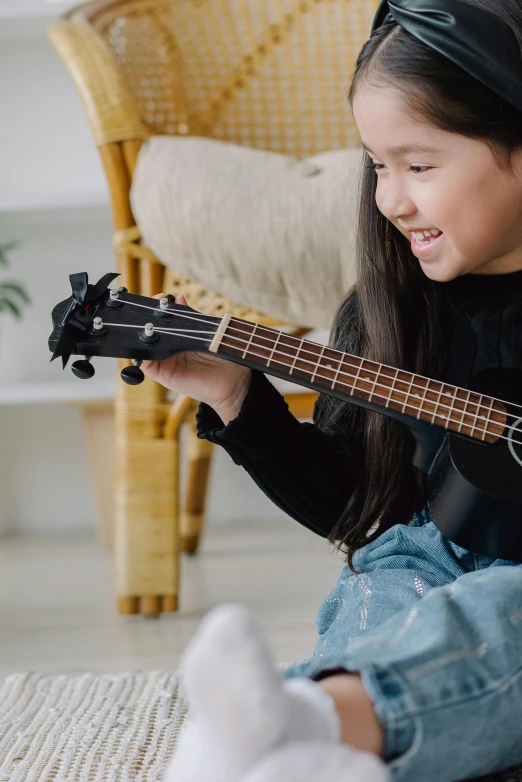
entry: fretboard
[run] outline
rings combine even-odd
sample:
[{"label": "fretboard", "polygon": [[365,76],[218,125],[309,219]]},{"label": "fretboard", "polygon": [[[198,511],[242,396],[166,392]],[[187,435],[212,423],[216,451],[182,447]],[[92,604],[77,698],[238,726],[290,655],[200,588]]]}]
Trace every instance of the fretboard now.
[{"label": "fretboard", "polygon": [[385,415],[387,410],[392,410],[485,442],[494,443],[504,434],[507,420],[507,412],[504,403],[489,397],[405,371],[396,369],[283,333],[277,330],[253,324],[233,317],[222,334],[218,352],[236,356],[253,364],[260,370],[279,374],[296,383],[311,385],[326,394],[339,392],[378,406]]}]

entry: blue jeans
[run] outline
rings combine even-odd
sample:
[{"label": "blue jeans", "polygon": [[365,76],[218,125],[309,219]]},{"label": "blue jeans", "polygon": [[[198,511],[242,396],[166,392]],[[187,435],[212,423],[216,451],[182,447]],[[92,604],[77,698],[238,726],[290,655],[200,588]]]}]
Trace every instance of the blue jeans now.
[{"label": "blue jeans", "polygon": [[319,637],[313,656],[305,662],[288,668],[282,675],[286,678],[303,676],[315,679],[338,668],[359,673],[386,733],[384,755],[392,780],[403,782],[455,782],[522,764],[522,564],[474,555],[444,538],[424,511],[409,526],[397,525],[357,552],[353,566],[364,574],[356,575],[345,565],[334,589],[321,606],[316,622]]}]

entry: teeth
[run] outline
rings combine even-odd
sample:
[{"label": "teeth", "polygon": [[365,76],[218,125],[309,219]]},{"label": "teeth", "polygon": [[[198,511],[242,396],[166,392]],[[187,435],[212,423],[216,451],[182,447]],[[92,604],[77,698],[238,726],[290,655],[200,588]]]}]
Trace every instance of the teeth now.
[{"label": "teeth", "polygon": [[411,232],[414,238],[419,241],[426,241],[427,238],[438,237],[442,232],[437,229],[433,229],[420,232]]}]

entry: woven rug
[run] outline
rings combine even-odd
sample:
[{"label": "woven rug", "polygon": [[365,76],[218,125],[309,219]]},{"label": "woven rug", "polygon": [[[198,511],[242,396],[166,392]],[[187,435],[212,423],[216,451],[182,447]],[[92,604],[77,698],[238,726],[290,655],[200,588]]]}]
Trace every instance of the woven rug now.
[{"label": "woven rug", "polygon": [[[0,684],[0,782],[160,782],[167,759],[174,750],[189,709],[181,695],[179,674],[161,671],[142,673],[44,676],[39,674],[23,674],[10,676]],[[481,782],[522,782],[522,768],[499,775],[482,778]]]},{"label": "woven rug", "polygon": [[22,674],[9,677],[0,685],[0,782],[159,782],[168,757],[174,749],[188,710],[180,694],[178,674],[158,671],[145,673],[44,676],[36,674]]}]

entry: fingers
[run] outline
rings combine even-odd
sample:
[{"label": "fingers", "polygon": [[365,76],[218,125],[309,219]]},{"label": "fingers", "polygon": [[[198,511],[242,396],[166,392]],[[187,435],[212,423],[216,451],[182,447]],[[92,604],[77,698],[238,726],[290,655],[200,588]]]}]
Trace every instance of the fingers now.
[{"label": "fingers", "polygon": [[[176,296],[175,301],[175,303],[186,306],[188,306],[188,303],[184,295],[179,294],[181,295]],[[154,294],[153,298],[158,300],[167,296],[166,295],[165,293],[160,293],[155,295]]]},{"label": "fingers", "polygon": [[141,365],[140,369],[141,368],[145,375],[150,376],[153,380],[158,375],[159,369],[159,362],[150,360],[144,360]]}]

